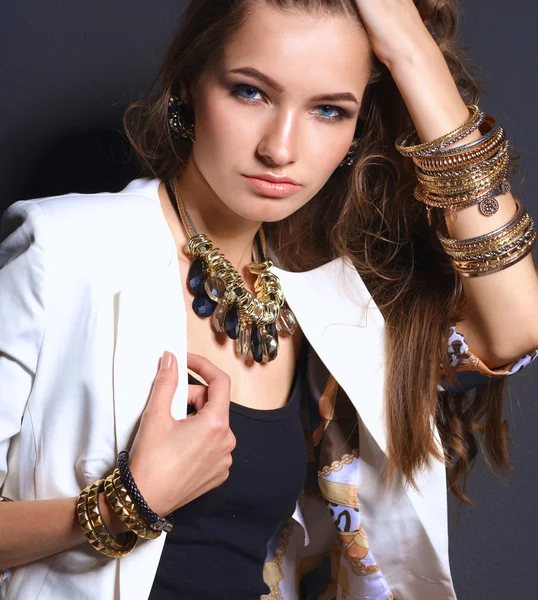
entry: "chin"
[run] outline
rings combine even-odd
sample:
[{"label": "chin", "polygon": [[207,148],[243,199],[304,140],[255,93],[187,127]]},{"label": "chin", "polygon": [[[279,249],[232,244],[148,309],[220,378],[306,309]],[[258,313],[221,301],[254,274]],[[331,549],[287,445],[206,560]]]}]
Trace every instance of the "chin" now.
[{"label": "chin", "polygon": [[287,198],[271,198],[254,195],[247,197],[242,205],[230,206],[231,209],[243,218],[251,221],[268,222],[276,222],[284,219],[303,206],[305,202],[298,202],[291,197]]}]

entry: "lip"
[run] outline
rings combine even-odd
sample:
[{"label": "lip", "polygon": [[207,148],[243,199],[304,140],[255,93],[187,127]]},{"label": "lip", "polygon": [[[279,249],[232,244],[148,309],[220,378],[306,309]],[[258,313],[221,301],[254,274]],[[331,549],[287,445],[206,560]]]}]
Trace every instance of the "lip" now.
[{"label": "lip", "polygon": [[242,176],[248,184],[257,191],[267,196],[274,197],[286,197],[298,191],[302,186],[290,178],[284,177],[278,177],[267,174],[250,176],[244,175]]},{"label": "lip", "polygon": [[268,173],[264,174],[260,174],[246,175],[244,176],[247,177],[256,179],[260,179],[276,183],[287,183],[299,186],[300,184],[294,180],[288,177],[282,176],[278,176]]}]

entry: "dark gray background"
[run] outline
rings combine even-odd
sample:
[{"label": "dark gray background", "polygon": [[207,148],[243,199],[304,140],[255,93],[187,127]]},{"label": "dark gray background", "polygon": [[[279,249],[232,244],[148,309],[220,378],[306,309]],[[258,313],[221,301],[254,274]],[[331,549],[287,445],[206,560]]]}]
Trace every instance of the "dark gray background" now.
[{"label": "dark gray background", "polygon": [[[96,191],[120,189],[131,176],[116,132],[126,103],[144,93],[155,73],[185,3],[177,0],[161,0],[157,3],[120,0],[113,2],[74,0],[22,0],[0,4],[0,180],[1,188],[0,211],[15,200],[73,191]],[[487,600],[538,599],[537,566],[538,449],[537,368],[536,363],[512,379],[504,411],[510,423],[513,472],[501,478],[489,473],[481,460],[476,464],[467,490],[478,506],[475,510],[464,508],[456,525],[456,505],[452,500],[450,526],[452,567],[459,600]],[[489,95],[482,97],[481,108],[497,116],[521,152],[525,181],[515,190],[534,218],[538,218],[536,170],[532,166],[538,163],[537,59],[538,53],[538,5],[534,0],[474,2],[464,0],[461,39],[475,63]]]}]

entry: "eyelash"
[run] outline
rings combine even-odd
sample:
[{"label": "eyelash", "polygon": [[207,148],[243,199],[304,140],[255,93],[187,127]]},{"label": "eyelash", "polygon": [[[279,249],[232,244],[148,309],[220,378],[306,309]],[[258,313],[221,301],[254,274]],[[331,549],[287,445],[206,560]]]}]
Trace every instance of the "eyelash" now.
[{"label": "eyelash", "polygon": [[[240,95],[241,90],[248,89],[253,90],[263,96],[264,96],[263,92],[254,86],[247,84],[235,84],[232,88],[231,92],[232,96],[236,97],[239,101],[250,104],[253,103],[258,102],[258,100],[250,99],[244,97]],[[336,122],[350,117],[347,111],[339,107],[331,105],[318,105],[321,107],[330,108],[338,112],[338,116],[328,117],[318,115],[318,118],[326,122]]]}]

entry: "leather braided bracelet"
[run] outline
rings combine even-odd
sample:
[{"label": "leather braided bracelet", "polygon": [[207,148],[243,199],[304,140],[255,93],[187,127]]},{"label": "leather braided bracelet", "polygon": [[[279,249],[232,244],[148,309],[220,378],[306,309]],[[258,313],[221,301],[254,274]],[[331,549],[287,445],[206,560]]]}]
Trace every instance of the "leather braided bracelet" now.
[{"label": "leather braided bracelet", "polygon": [[119,452],[117,463],[123,485],[124,485],[143,518],[148,522],[150,528],[155,531],[161,531],[170,532],[173,527],[173,515],[171,514],[164,518],[153,512],[144,499],[137,486],[134,480],[128,463],[129,455],[128,451],[124,451]]}]

